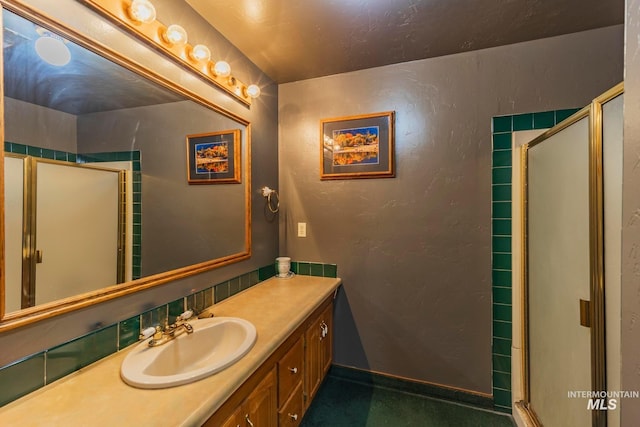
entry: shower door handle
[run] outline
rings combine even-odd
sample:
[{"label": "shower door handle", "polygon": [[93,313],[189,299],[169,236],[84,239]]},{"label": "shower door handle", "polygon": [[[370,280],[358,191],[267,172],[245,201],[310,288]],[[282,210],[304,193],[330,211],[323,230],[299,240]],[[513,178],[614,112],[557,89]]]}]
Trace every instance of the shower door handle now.
[{"label": "shower door handle", "polygon": [[580,299],[579,301],[580,305],[580,325],[583,326],[587,327],[591,327],[591,308],[590,301],[588,301]]}]

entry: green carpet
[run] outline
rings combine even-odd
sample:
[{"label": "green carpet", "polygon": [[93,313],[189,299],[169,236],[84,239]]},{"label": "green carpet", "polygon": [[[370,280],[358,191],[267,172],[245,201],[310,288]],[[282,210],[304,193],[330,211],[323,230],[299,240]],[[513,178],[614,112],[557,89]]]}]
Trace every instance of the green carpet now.
[{"label": "green carpet", "polygon": [[343,380],[329,376],[325,381],[301,423],[301,427],[439,427],[511,427],[516,426],[510,416],[451,402],[429,398]]}]

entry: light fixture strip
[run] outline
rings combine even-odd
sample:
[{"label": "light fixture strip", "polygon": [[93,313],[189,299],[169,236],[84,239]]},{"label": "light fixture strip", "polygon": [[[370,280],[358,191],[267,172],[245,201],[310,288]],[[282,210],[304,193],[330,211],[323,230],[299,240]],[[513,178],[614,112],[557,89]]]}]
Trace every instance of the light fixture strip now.
[{"label": "light fixture strip", "polygon": [[211,72],[214,66],[213,61],[196,61],[189,54],[194,47],[189,43],[172,45],[163,38],[167,27],[157,20],[150,23],[137,23],[130,17],[127,9],[131,5],[131,0],[82,0],[88,5],[98,12],[143,41],[165,54],[179,64],[196,73],[207,81],[213,84],[248,106],[252,104],[252,99],[247,93],[247,86],[234,77],[231,85],[229,77],[218,76]]}]

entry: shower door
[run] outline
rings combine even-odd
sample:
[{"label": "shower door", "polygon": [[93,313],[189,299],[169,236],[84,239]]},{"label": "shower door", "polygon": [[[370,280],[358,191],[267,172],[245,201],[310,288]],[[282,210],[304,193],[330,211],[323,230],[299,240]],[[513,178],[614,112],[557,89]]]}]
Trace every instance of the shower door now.
[{"label": "shower door", "polygon": [[527,147],[527,205],[528,335],[529,402],[540,423],[546,427],[563,426],[591,426],[591,414],[580,399],[567,399],[568,392],[574,390],[591,390],[591,353],[590,330],[580,324],[580,300],[589,301],[590,297],[589,120],[587,115],[553,136]]},{"label": "shower door", "polygon": [[130,184],[125,170],[113,168],[111,164],[79,164],[6,153],[4,159],[5,221],[5,312],[10,313],[33,306],[47,303],[120,283],[130,276],[130,265],[125,257],[131,233],[126,208],[131,205],[127,189]]},{"label": "shower door", "polygon": [[35,305],[42,304],[118,283],[120,240],[119,210],[120,206],[120,174],[115,171],[49,162],[38,159],[36,163],[35,222],[35,247],[37,260],[35,264]]},{"label": "shower door", "polygon": [[[588,106],[524,146],[522,161],[524,168],[524,273],[524,400],[518,404],[536,424],[548,427],[600,427],[617,424],[616,400],[606,398],[606,390],[619,390],[619,297],[621,210],[622,113],[623,87],[621,83],[597,98]],[[607,296],[605,305],[605,281]]]}]

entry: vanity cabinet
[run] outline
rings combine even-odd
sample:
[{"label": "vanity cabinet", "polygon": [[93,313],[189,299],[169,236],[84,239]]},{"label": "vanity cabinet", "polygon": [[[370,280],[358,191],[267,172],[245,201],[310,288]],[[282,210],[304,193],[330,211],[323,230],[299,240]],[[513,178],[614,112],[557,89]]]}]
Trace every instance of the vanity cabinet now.
[{"label": "vanity cabinet", "polygon": [[204,425],[208,427],[296,427],[300,424],[305,412],[316,393],[330,366],[332,359],[333,296],[326,299],[268,358],[209,419]]}]

